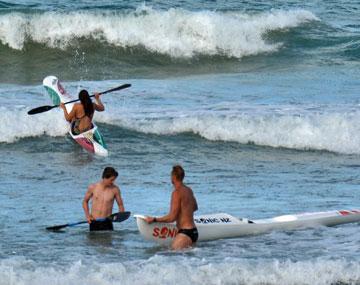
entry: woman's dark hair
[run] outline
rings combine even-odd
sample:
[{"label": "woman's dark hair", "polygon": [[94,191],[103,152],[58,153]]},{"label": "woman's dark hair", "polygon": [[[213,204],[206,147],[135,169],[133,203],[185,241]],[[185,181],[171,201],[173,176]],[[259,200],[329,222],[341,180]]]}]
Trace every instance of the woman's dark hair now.
[{"label": "woman's dark hair", "polygon": [[113,177],[117,178],[116,177],[118,176],[118,172],[112,167],[106,167],[103,172],[102,178],[106,178],[107,179]]},{"label": "woman's dark hair", "polygon": [[89,93],[85,90],[81,90],[79,93],[79,97],[80,101],[84,108],[85,115],[91,118],[94,112],[94,107],[89,95]]}]

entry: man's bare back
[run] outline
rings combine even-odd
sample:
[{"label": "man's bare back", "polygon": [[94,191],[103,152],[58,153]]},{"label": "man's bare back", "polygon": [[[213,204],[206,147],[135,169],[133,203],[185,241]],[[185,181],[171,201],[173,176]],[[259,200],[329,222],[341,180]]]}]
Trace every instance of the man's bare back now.
[{"label": "man's bare back", "polygon": [[197,210],[197,203],[193,193],[192,189],[183,184],[178,187],[179,188],[174,190],[174,195],[179,195],[178,199],[180,200],[180,208],[176,222],[178,228],[181,229],[190,229],[195,227],[195,225],[193,217],[194,212]]},{"label": "man's bare back", "polygon": [[185,175],[183,168],[179,164],[173,167],[171,176],[171,180],[175,190],[172,192],[170,210],[168,214],[162,217],[147,217],[146,220],[148,223],[157,222],[162,222],[167,223],[176,221],[178,233],[172,243],[171,247],[176,250],[186,248],[191,246],[198,240],[198,234],[193,215],[198,208],[192,189],[188,187],[182,182]]}]

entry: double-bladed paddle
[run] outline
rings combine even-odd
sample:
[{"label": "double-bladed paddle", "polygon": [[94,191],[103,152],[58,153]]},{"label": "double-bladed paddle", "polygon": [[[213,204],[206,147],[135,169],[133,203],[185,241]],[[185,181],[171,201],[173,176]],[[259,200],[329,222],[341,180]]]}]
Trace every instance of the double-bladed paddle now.
[{"label": "double-bladed paddle", "polygon": [[[127,220],[130,216],[131,212],[127,212],[121,212],[115,213],[105,218],[96,219],[96,221],[104,221],[107,219],[109,219],[113,221],[114,222],[121,222]],[[57,231],[66,227],[69,227],[76,226],[76,225],[88,223],[88,221],[81,221],[79,222],[71,223],[59,225],[52,226],[50,227],[46,227],[46,230],[55,231]]]},{"label": "double-bladed paddle", "polygon": [[[47,105],[46,106],[42,106],[32,109],[29,112],[28,110],[28,115],[32,115],[48,111],[52,109],[61,106],[59,105],[55,105],[51,106]],[[105,95],[104,94],[120,90],[127,88],[131,86],[131,84],[123,84],[123,85],[107,90],[98,94],[103,95]],[[69,101],[63,104],[66,104],[73,103],[79,101],[79,99],[74,99],[76,100]],[[89,97],[93,97],[96,95],[92,95]]]}]

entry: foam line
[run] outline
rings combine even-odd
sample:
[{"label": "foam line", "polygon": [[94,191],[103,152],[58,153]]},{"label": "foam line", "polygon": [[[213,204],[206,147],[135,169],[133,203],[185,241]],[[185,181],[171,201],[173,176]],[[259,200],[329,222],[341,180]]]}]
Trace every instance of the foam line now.
[{"label": "foam line", "polygon": [[282,43],[269,43],[263,38],[268,32],[296,27],[305,23],[319,20],[314,14],[305,10],[277,10],[255,14],[248,14],[241,12],[189,11],[181,9],[170,9],[166,11],[159,11],[143,5],[136,10],[126,14],[107,11],[78,11],[69,13],[55,12],[47,12],[32,14],[13,12],[0,15],[0,43],[20,51],[28,41],[43,44],[50,48],[58,48],[65,49],[71,46],[76,39],[84,38],[124,48],[130,48],[140,46],[151,52],[163,54],[173,57],[191,57],[195,55],[216,55],[240,58],[244,56],[276,51]]}]

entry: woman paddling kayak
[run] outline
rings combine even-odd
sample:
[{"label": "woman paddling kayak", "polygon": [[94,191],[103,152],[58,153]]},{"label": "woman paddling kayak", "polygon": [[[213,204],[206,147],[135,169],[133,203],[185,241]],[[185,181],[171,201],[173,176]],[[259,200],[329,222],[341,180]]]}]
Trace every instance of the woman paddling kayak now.
[{"label": "woman paddling kayak", "polygon": [[100,99],[100,94],[95,92],[96,103],[93,103],[90,97],[88,92],[85,90],[81,90],[79,93],[79,97],[80,103],[75,103],[70,113],[67,112],[64,102],[59,105],[63,109],[65,118],[69,122],[71,122],[71,130],[74,135],[78,135],[93,128],[92,120],[95,111],[103,112],[106,109]]}]

